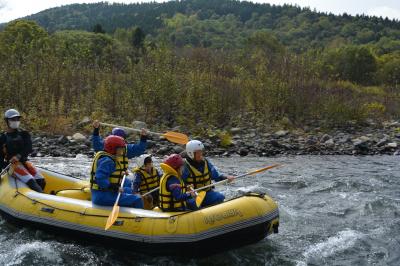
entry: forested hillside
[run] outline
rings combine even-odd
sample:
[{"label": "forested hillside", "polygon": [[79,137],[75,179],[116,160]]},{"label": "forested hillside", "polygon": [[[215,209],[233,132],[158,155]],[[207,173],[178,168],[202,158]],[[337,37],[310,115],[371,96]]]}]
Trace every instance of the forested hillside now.
[{"label": "forested hillside", "polygon": [[283,6],[272,6],[268,4],[260,4],[227,0],[187,0],[183,1],[171,1],[164,3],[118,4],[99,3],[93,4],[75,4],[47,10],[26,18],[36,22],[50,32],[69,29],[91,30],[95,24],[101,24],[107,33],[112,33],[119,28],[129,28],[137,25],[146,33],[156,37],[162,35],[172,41],[179,46],[188,45],[206,47],[237,47],[244,45],[244,40],[257,30],[268,30],[277,36],[278,40],[291,49],[297,51],[302,51],[312,48],[335,47],[348,44],[370,44],[377,48],[379,53],[392,51],[400,48],[400,23],[384,18],[361,16],[336,16],[332,14],[318,13],[307,8],[301,8],[287,5]]},{"label": "forested hillside", "polygon": [[276,124],[297,127],[316,122],[326,126],[343,125],[350,121],[361,123],[367,119],[382,120],[400,116],[400,22],[380,18],[341,16],[319,13],[290,6],[273,6],[234,1],[189,0],[176,2],[122,5],[105,3],[72,5],[43,11],[24,20],[9,22],[0,33],[0,107],[14,106],[22,110],[34,129],[55,131],[67,128],[86,115],[110,121],[128,124],[133,120],[144,120],[153,126],[170,127],[180,125],[193,132],[201,134],[208,128],[221,128],[250,123],[261,130]]}]

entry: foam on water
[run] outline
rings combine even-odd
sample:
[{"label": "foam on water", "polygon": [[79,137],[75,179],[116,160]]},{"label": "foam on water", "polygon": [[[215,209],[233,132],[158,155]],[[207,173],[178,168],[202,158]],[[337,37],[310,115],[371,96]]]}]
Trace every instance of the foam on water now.
[{"label": "foam on water", "polygon": [[354,230],[349,229],[347,230],[338,232],[336,236],[330,237],[324,241],[310,246],[307,249],[303,254],[307,262],[310,261],[314,261],[323,258],[329,257],[354,246],[357,241],[362,238],[363,234]]},{"label": "foam on water", "polygon": [[48,243],[43,242],[39,241],[34,241],[32,242],[24,243],[15,245],[11,245],[12,248],[6,252],[0,255],[0,264],[5,265],[18,265],[23,264],[25,259],[29,256],[29,261],[42,261],[53,264],[58,264],[62,262],[62,260],[59,253]]},{"label": "foam on water", "polygon": [[238,187],[233,190],[237,192],[244,193],[254,191],[256,191],[262,188],[263,187],[257,184],[256,185],[246,186]]}]

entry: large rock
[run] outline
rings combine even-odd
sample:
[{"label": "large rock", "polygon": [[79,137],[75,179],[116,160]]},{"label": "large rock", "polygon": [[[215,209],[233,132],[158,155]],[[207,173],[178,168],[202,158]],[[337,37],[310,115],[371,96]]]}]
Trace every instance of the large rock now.
[{"label": "large rock", "polygon": [[332,138],[330,135],[326,134],[325,134],[321,137],[320,142],[320,143],[324,143]]},{"label": "large rock", "polygon": [[235,128],[231,128],[230,131],[232,134],[237,134],[241,132],[242,130],[242,128],[234,127]]},{"label": "large rock", "polygon": [[398,144],[395,142],[391,142],[393,143],[389,143],[384,147],[390,149],[394,149],[398,147]]},{"label": "large rock", "polygon": [[382,139],[378,141],[377,146],[377,147],[381,147],[388,143],[390,141],[386,138],[382,138]]},{"label": "large rock", "polygon": [[368,150],[369,148],[370,137],[363,136],[352,140],[354,147],[361,150]]},{"label": "large rock", "polygon": [[288,135],[289,131],[283,130],[278,130],[280,131],[276,131],[274,134],[275,136],[279,138],[279,137],[283,137],[287,135]]},{"label": "large rock", "polygon": [[76,133],[72,136],[72,140],[79,142],[83,142],[87,140],[87,138],[83,135],[80,133]]},{"label": "large rock", "polygon": [[324,142],[324,145],[329,146],[327,147],[331,147],[335,145],[335,143],[333,139],[332,138],[327,140]]},{"label": "large rock", "polygon": [[133,121],[132,123],[132,127],[137,129],[146,128],[147,128],[147,124],[145,122],[139,121]]}]

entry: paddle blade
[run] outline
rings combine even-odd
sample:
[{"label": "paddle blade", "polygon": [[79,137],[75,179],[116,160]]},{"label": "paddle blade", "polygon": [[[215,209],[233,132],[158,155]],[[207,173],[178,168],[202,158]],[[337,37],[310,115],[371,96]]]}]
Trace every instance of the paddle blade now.
[{"label": "paddle blade", "polygon": [[188,136],[182,133],[175,132],[171,131],[165,132],[167,133],[162,134],[168,141],[179,144],[185,144],[190,141],[189,140]]},{"label": "paddle blade", "polygon": [[196,199],[196,206],[199,208],[201,205],[206,195],[206,191],[200,191],[197,196]]},{"label": "paddle blade", "polygon": [[105,228],[105,230],[108,230],[114,223],[116,221],[119,214],[119,209],[121,208],[117,205],[114,205],[114,206],[110,215],[107,220]]}]

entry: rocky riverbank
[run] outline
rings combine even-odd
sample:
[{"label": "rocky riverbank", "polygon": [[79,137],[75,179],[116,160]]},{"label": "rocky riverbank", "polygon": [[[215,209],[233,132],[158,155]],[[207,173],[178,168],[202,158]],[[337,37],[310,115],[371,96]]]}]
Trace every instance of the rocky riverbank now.
[{"label": "rocky riverbank", "polygon": [[[264,131],[254,129],[232,128],[228,130],[229,140],[222,140],[219,134],[210,134],[198,138],[205,143],[208,155],[221,156],[246,156],[305,155],[361,155],[394,154],[400,149],[400,122],[385,122],[380,126],[374,125],[361,127],[351,126],[342,129],[323,130],[317,127],[304,129]],[[94,152],[91,146],[90,136],[75,132],[73,136],[37,134],[32,137],[34,149],[32,156],[74,157],[78,154],[93,156]],[[154,138],[148,140],[148,152],[160,156],[172,153],[179,153],[185,150],[183,146],[171,143],[163,139]],[[135,135],[127,140],[134,143]]]}]

